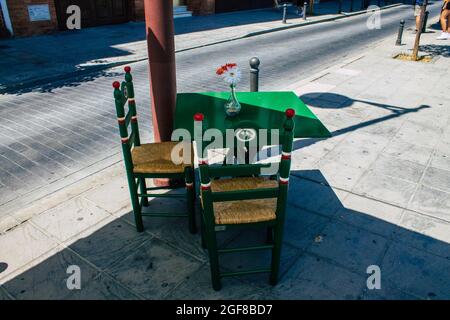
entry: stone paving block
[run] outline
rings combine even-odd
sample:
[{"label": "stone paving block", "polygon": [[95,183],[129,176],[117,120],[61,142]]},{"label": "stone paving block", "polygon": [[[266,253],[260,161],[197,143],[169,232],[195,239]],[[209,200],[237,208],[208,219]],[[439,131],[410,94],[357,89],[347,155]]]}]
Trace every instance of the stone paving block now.
[{"label": "stone paving block", "polygon": [[410,294],[403,292],[397,288],[387,281],[384,281],[382,273],[381,278],[381,289],[371,289],[365,288],[362,296],[362,300],[403,300],[401,301],[410,300],[418,300],[419,298]]},{"label": "stone paving block", "polygon": [[[450,166],[450,152],[444,151],[446,152],[438,151],[441,149],[439,145],[432,157],[430,164],[430,166],[436,168],[440,169],[449,170]],[[450,151],[450,146],[449,144],[449,150],[447,151]]]},{"label": "stone paving block", "polygon": [[408,208],[409,209],[430,215],[444,220],[450,222],[450,193],[427,187],[428,186],[420,186],[415,195]]},{"label": "stone paving block", "polygon": [[334,149],[322,158],[322,161],[335,161],[346,164],[349,164],[353,167],[364,169],[367,169],[376,159],[378,155],[378,151],[362,146],[355,146],[347,144],[342,143],[337,145]]},{"label": "stone paving block", "polygon": [[447,170],[431,167],[432,166],[428,167],[425,173],[423,180],[423,184],[426,186],[437,189],[447,192],[450,192],[450,166]]},{"label": "stone paving block", "polygon": [[391,155],[400,159],[414,162],[418,163],[422,165],[426,165],[433,151],[432,146],[422,146],[415,144],[413,140],[408,142],[395,139],[389,143],[389,145],[382,151],[386,154]]},{"label": "stone paving block", "polygon": [[112,216],[102,209],[98,207],[92,202],[81,197],[77,197],[43,213],[32,218],[31,221],[51,235],[63,242],[71,239],[77,235],[103,220],[110,218]]},{"label": "stone paving block", "polygon": [[333,161],[329,159],[318,161],[317,168],[320,171],[324,178],[324,183],[327,183],[335,188],[339,188],[345,190],[351,190],[355,185],[358,181],[360,177],[365,173],[365,169],[356,167],[349,163],[344,163],[340,161]]},{"label": "stone paving block", "polygon": [[129,256],[123,259],[108,270],[113,277],[134,292],[148,299],[161,299],[182,282],[195,271],[199,269],[201,264],[200,262],[172,247],[164,244],[161,240],[153,239],[146,242],[142,245],[131,252]]},{"label": "stone paving block", "polygon": [[394,231],[396,230],[402,216],[403,209],[398,207],[392,206],[385,203],[363,197],[353,194],[349,194],[343,202],[343,208],[336,213],[336,218],[354,226],[385,237],[387,238],[391,237]]},{"label": "stone paving block", "polygon": [[71,300],[138,300],[141,298],[132,292],[109,276],[102,272],[100,275],[90,281],[86,286],[81,288],[81,290],[73,290],[71,294],[65,298]]},{"label": "stone paving block", "polygon": [[288,199],[288,203],[291,203],[298,207],[328,216],[333,216],[342,206],[341,202],[348,194],[344,191],[333,190],[332,188],[313,181],[300,178],[304,176],[310,177],[315,176],[315,181],[323,181],[324,179],[323,175],[317,170],[309,170],[307,171],[291,171],[290,185]]},{"label": "stone paving block", "polygon": [[[151,217],[144,217],[143,219],[145,231],[184,251],[188,254],[202,260],[206,260],[206,255],[200,244],[200,238],[199,233],[195,234],[190,234],[188,227],[188,219],[183,217],[179,218]],[[176,199],[150,199],[149,207],[144,209],[147,212],[176,212],[186,213],[186,205],[184,200]],[[134,226],[134,216],[132,212],[130,212],[122,217]],[[219,234],[219,237],[225,237],[221,240],[225,242],[227,237],[232,236],[227,232]],[[196,220],[198,228],[200,227],[200,221],[199,210],[197,210]]]},{"label": "stone paving block", "polygon": [[395,239],[404,244],[433,254],[442,256],[443,258],[450,259],[450,223],[424,215],[411,211],[405,211],[399,223],[399,227],[396,231]]},{"label": "stone paving block", "polygon": [[[125,175],[119,175],[112,178],[110,181],[103,183],[99,186],[84,193],[83,196],[87,199],[95,203],[96,205],[112,214],[120,210],[127,209],[131,208],[131,200],[127,181]],[[112,198],[115,201],[111,201]]]},{"label": "stone paving block", "polygon": [[385,251],[388,241],[387,239],[378,235],[369,232],[365,230],[348,225],[338,221],[333,221],[321,232],[320,239],[316,239],[308,250],[308,252],[330,259],[338,264],[347,268],[352,271],[360,274],[364,274],[368,266],[379,263]]},{"label": "stone paving block", "polygon": [[382,136],[375,135],[362,132],[356,130],[347,136],[340,145],[343,146],[351,146],[361,148],[367,148],[373,150],[377,152],[381,151],[389,144],[389,139]]},{"label": "stone paving block", "polygon": [[404,292],[412,294],[423,299],[450,299],[450,293],[448,288],[450,287],[450,275],[448,271],[450,267],[450,261],[434,255],[400,244],[393,244],[387,252],[380,267],[383,279],[383,281],[387,281]]},{"label": "stone paving block", "polygon": [[12,298],[2,286],[0,286],[0,301],[3,301],[12,300]]},{"label": "stone paving block", "polygon": [[358,131],[363,133],[370,134],[383,137],[389,139],[395,136],[395,135],[401,127],[404,121],[407,114],[406,111],[396,112],[398,110],[393,106],[381,102],[363,101],[367,104],[371,106],[371,111],[361,124],[357,124]]},{"label": "stone paving block", "polygon": [[129,253],[146,241],[153,237],[147,233],[140,233],[136,231],[135,227],[120,219],[116,219],[94,231],[89,230],[77,236],[77,240],[68,246],[83,257],[88,260],[100,269],[105,269],[129,255]]},{"label": "stone paving block", "polygon": [[366,283],[366,279],[360,275],[349,271],[325,260],[321,258],[306,254],[301,257],[289,271],[272,290],[272,294],[279,299],[324,299],[355,300],[361,298],[362,290]]},{"label": "stone paving block", "polygon": [[406,121],[405,123],[397,133],[396,137],[402,141],[410,142],[411,140],[415,144],[427,147],[434,145],[439,138],[440,134],[440,131],[436,129],[431,127],[418,124],[410,121]]},{"label": "stone paving block", "polygon": [[313,243],[315,238],[317,237],[330,221],[330,219],[308,211],[303,210],[288,203],[284,232],[284,241],[297,248],[303,249],[304,250]]},{"label": "stone paving block", "polygon": [[210,270],[209,264],[205,264],[199,269],[195,271],[181,284],[170,292],[164,299],[177,300],[184,300],[195,299],[202,300],[206,299],[211,300],[253,300],[261,298],[260,289],[248,283],[241,280],[243,278],[232,277],[222,278],[222,288],[219,292],[212,289]]},{"label": "stone paving block", "polygon": [[[271,262],[271,250],[261,250],[252,252],[220,254],[219,258],[219,263],[222,271],[241,271],[259,268],[270,268]],[[226,247],[233,248],[238,247],[258,245],[266,243],[266,230],[263,228],[253,229],[255,228],[242,231],[240,235],[231,241]],[[303,251],[284,242],[282,249],[279,276],[281,279],[284,275],[295,262]],[[245,281],[260,287],[262,286],[266,286],[269,280],[270,273],[263,273],[261,274],[248,275],[240,278]]]},{"label": "stone paving block", "polygon": [[57,247],[58,245],[54,240],[40,231],[31,224],[29,223],[25,223],[16,228],[13,229],[4,234],[0,235],[0,262],[6,264],[0,273],[0,280],[3,279],[11,273],[38,258],[42,255]]},{"label": "stone paving block", "polygon": [[[331,140],[333,139],[299,139],[294,141],[293,146],[293,157],[299,156],[306,155],[312,156],[316,158],[320,158],[329,152],[335,147],[338,142],[337,139]],[[292,165],[295,165],[297,161],[295,158]]]},{"label": "stone paving block", "polygon": [[358,182],[352,190],[357,194],[380,200],[396,205],[405,207],[415,192],[417,185],[413,183],[385,175],[369,170]]},{"label": "stone paving block", "polygon": [[373,163],[371,168],[375,174],[378,173],[400,179],[408,181],[414,183],[418,183],[422,176],[425,170],[425,166],[412,161],[400,159],[392,156],[388,156],[380,155],[380,157]]},{"label": "stone paving block", "polygon": [[69,249],[65,249],[23,272],[4,284],[7,291],[16,299],[33,299],[44,300],[51,299],[60,300],[65,299],[74,292],[68,288],[67,283],[72,283],[69,278],[74,272],[67,272],[70,266],[78,266],[80,269],[81,288],[87,286],[95,277],[99,272],[89,264],[87,263]]}]

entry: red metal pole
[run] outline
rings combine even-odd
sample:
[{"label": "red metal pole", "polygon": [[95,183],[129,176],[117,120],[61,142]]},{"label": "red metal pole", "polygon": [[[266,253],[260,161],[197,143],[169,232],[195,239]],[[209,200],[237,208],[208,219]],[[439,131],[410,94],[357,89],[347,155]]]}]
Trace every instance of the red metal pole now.
[{"label": "red metal pole", "polygon": [[173,127],[173,121],[176,99],[176,80],[175,57],[174,31],[173,16],[173,0],[144,0],[147,37],[147,42],[149,62],[152,117],[155,142],[170,141]]}]

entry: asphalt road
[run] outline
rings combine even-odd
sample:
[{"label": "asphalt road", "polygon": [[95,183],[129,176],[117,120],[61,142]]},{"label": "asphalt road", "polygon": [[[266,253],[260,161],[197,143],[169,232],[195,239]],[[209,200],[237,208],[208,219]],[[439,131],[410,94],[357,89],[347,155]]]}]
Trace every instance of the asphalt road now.
[{"label": "asphalt road", "polygon": [[[1,205],[38,189],[52,191],[55,185],[61,187],[82,177],[87,168],[96,164],[96,171],[109,165],[111,156],[120,152],[115,112],[113,104],[111,82],[123,76],[119,68],[106,71],[70,82],[52,83],[47,86],[48,92],[30,92],[2,97],[0,132],[0,216],[6,212]],[[381,29],[368,30],[366,23],[368,15],[363,15],[325,23],[273,33],[178,53],[177,57],[178,90],[182,92],[191,91],[224,90],[225,86],[214,74],[217,65],[227,62],[235,62],[243,67],[243,79],[240,90],[248,90],[248,58],[258,56],[261,61],[261,89],[266,90],[295,82],[335,64],[345,58],[368,48],[389,35],[394,42],[400,19],[406,19],[406,28],[413,25],[412,6],[403,6],[381,12]],[[141,130],[145,141],[151,138],[149,106],[147,62],[140,62],[132,65],[136,88]],[[431,17],[439,13],[439,3],[429,7]]]}]

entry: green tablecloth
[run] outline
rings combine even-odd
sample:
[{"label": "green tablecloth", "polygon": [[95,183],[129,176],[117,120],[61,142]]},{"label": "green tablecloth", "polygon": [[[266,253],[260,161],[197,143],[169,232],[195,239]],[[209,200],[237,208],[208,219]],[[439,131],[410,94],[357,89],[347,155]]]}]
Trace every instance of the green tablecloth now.
[{"label": "green tablecloth", "polygon": [[262,129],[281,129],[283,123],[285,119],[284,111],[289,108],[296,110],[295,123],[295,130],[294,137],[299,138],[325,138],[331,136],[329,131],[299,98],[292,92],[237,92],[237,98],[242,107],[240,114],[233,118],[227,117],[224,110],[224,104],[230,96],[230,92],[202,92],[200,93],[181,93],[177,95],[177,99],[174,123],[174,129],[183,128],[189,130],[193,135],[193,115],[199,112],[204,114],[207,127],[219,129],[223,132],[227,129],[247,128]]}]

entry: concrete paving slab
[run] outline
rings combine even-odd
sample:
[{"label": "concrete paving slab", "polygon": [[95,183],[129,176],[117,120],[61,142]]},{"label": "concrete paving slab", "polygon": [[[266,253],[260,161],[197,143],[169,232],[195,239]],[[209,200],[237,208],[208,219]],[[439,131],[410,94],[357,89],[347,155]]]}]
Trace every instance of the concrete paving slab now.
[{"label": "concrete paving slab", "polygon": [[[441,190],[450,193],[450,171],[429,166],[426,170],[425,174],[423,178],[423,183],[424,185],[432,188]],[[446,168],[450,170],[450,167]]]},{"label": "concrete paving slab", "polygon": [[323,185],[319,183],[299,178],[298,177],[306,176],[309,178],[315,176],[315,181],[319,181],[323,180],[323,176],[316,170],[312,170],[310,171],[297,171],[291,172],[290,184],[288,202],[300,208],[304,209],[330,217],[334,215],[338,209],[342,208],[342,200],[347,196],[348,192],[342,191],[334,190],[328,186]]},{"label": "concrete paving slab", "polygon": [[362,300],[399,300],[403,301],[408,300],[417,300],[420,298],[413,295],[403,292],[397,288],[387,281],[383,281],[382,277],[381,289],[374,289],[370,290],[366,288],[362,296]]},{"label": "concrete paving slab", "polygon": [[442,257],[450,260],[450,223],[444,221],[433,217],[411,211],[405,211],[399,223],[399,227],[395,236],[398,241],[404,244]]},{"label": "concrete paving slab", "polygon": [[433,152],[433,148],[429,146],[423,146],[413,143],[414,141],[407,142],[394,139],[388,145],[383,151],[386,155],[391,155],[399,159],[418,163],[426,166]]},{"label": "concrete paving slab", "polygon": [[408,208],[409,209],[430,215],[444,220],[450,222],[450,193],[428,187],[421,185],[417,191]]},{"label": "concrete paving slab", "polygon": [[448,288],[450,285],[450,276],[448,272],[450,265],[450,261],[434,255],[400,244],[393,244],[388,250],[381,266],[380,265],[383,279],[403,291],[424,299],[449,299],[450,295]]},{"label": "concrete paving slab", "polygon": [[439,145],[432,157],[430,164],[430,166],[438,169],[442,169],[446,170],[450,168],[450,153],[443,152],[438,150],[443,149]]},{"label": "concrete paving slab", "polygon": [[146,241],[153,237],[147,233],[138,233],[134,227],[121,219],[116,219],[101,227],[96,226],[94,231],[88,230],[78,235],[77,240],[72,243],[68,244],[71,249],[92,263],[97,267],[103,270],[116,263],[128,255],[132,251]]},{"label": "concrete paving slab", "polygon": [[[200,239],[199,234],[190,234],[188,227],[188,219],[184,218],[144,217],[143,219],[145,231],[171,245],[176,247],[199,260],[207,261],[207,257],[204,250],[200,246]],[[174,199],[150,199],[150,206],[143,210],[150,212],[161,212],[186,213],[186,205],[184,200]],[[132,212],[125,211],[127,213],[122,217],[129,223],[135,226],[134,220],[134,216]],[[226,242],[228,237],[233,237],[228,232],[220,235],[220,241]],[[200,219],[199,214],[197,214],[197,224],[199,227]]]},{"label": "concrete paving slab", "polygon": [[1,285],[0,287],[0,301],[6,301],[13,300],[13,299]]},{"label": "concrete paving slab", "polygon": [[98,207],[92,202],[81,197],[77,197],[70,201],[62,204],[54,208],[35,217],[30,220],[39,227],[60,241],[63,242],[70,240],[82,232],[94,225],[104,220],[112,218],[110,214]]},{"label": "concrete paving slab", "polygon": [[320,235],[322,230],[330,223],[330,219],[324,216],[316,214],[312,212],[304,210],[289,204],[287,208],[286,220],[284,232],[284,241],[292,246],[305,250],[313,243],[315,238]]},{"label": "concrete paving slab", "polygon": [[280,299],[337,299],[341,300],[348,299],[355,300],[361,297],[362,291],[366,284],[366,279],[360,275],[349,271],[325,260],[325,259],[307,254],[304,254],[289,271],[288,273],[271,292]]},{"label": "concrete paving slab", "polygon": [[0,262],[6,264],[6,265],[0,274],[0,283],[8,276],[18,269],[38,258],[42,255],[50,251],[58,246],[57,242],[49,236],[43,233],[30,223],[26,223],[9,231],[5,234],[0,235],[0,241],[2,245],[0,247]]},{"label": "concrete paving slab", "polygon": [[396,205],[404,207],[406,206],[416,191],[417,185],[410,182],[375,172],[373,170],[369,170],[358,182],[355,186],[352,191],[360,195],[387,202]]},{"label": "concrete paving slab", "polygon": [[402,216],[403,209],[388,204],[363,197],[353,194],[349,194],[343,202],[343,208],[336,213],[336,218],[346,223],[354,226],[385,237],[390,238],[396,230]]},{"label": "concrete paving slab", "polygon": [[361,275],[365,274],[368,266],[376,264],[379,264],[385,252],[388,243],[387,239],[369,232],[343,223],[338,221],[333,221],[322,231],[320,241],[315,241],[307,251],[331,260],[337,264]]},{"label": "concrete paving slab", "polygon": [[115,279],[141,296],[147,299],[161,299],[193,273],[200,268],[201,263],[198,261],[176,249],[165,244],[161,240],[153,239],[146,242],[109,269],[108,271]]},{"label": "concrete paving slab", "polygon": [[135,294],[127,288],[122,285],[116,281],[111,277],[104,273],[102,273],[95,278],[91,280],[85,287],[80,290],[73,290],[71,294],[67,296],[67,300],[138,300],[142,298]]},{"label": "concrete paving slab", "polygon": [[53,255],[44,261],[22,273],[11,280],[3,284],[7,291],[16,299],[35,299],[39,300],[46,299],[58,300],[65,299],[74,292],[67,286],[67,282],[72,283],[68,277],[74,272],[68,272],[69,266],[79,266],[81,276],[80,278],[81,288],[87,286],[95,277],[99,272],[90,264],[83,260],[69,249],[63,249],[58,253]]},{"label": "concrete paving slab", "polygon": [[223,288],[219,291],[212,290],[210,271],[209,264],[206,264],[192,274],[182,283],[170,292],[164,299],[176,300],[197,299],[202,300],[206,299],[211,300],[255,300],[259,300],[261,297],[260,289],[244,281],[240,278],[226,278],[222,279]]},{"label": "concrete paving slab", "polygon": [[392,177],[408,181],[414,183],[418,183],[420,180],[425,170],[425,166],[408,160],[404,160],[396,158],[396,157],[380,155],[380,157],[372,164],[371,168],[375,174],[378,173]]},{"label": "concrete paving slab", "polygon": [[[261,250],[259,251],[248,252],[244,255],[240,254],[224,254],[219,257],[220,264],[223,271],[241,271],[259,268],[270,268],[271,258],[271,250]],[[253,229],[245,230],[237,237],[226,246],[230,248],[246,246],[259,245],[266,243],[266,230],[262,228],[260,229]],[[282,277],[296,261],[302,252],[303,251],[284,242],[282,249],[279,277]],[[265,273],[261,274],[256,274],[243,277],[241,279],[257,286],[265,286],[269,280],[269,273]]]}]

